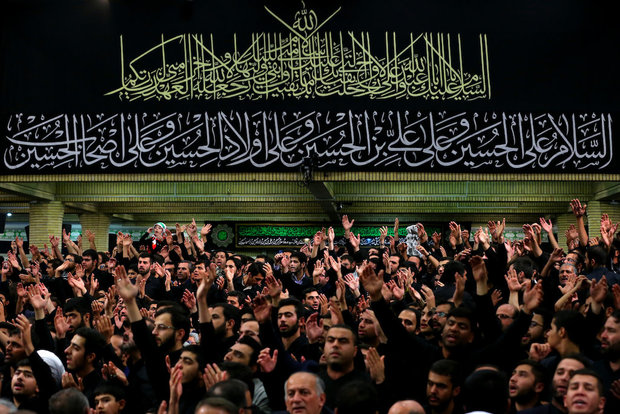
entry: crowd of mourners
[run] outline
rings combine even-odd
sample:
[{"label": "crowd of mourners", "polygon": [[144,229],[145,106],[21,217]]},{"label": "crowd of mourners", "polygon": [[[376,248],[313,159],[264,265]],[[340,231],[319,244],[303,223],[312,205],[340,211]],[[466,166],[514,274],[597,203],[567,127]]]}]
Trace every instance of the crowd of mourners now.
[{"label": "crowd of mourners", "polygon": [[[294,414],[413,413],[620,413],[620,231],[606,214],[600,219],[600,228],[585,228],[586,205],[575,199],[570,203],[576,222],[566,230],[567,252],[559,247],[549,219],[523,225],[524,239],[513,241],[504,239],[505,220],[487,222],[489,226],[468,232],[452,221],[446,234],[427,234],[421,222],[407,228],[413,237],[399,238],[398,219],[393,230],[382,226],[379,245],[363,249],[352,219],[342,216],[345,244],[335,244],[334,228],[323,229],[306,245],[270,256],[250,257],[221,250],[206,250],[211,226],[154,224],[138,242],[119,232],[113,252],[97,251],[94,234],[86,230],[83,238],[49,236],[50,246],[27,246],[17,237],[3,262],[0,290],[0,344],[4,359],[0,368],[0,413],[157,413],[240,414],[281,412]],[[542,232],[547,233],[549,242],[542,243]]]}]

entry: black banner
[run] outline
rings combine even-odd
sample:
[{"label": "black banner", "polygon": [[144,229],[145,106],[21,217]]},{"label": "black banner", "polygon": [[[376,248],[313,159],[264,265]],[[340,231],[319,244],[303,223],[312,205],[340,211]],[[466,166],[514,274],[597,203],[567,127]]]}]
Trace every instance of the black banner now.
[{"label": "black banner", "polygon": [[3,18],[0,144],[2,173],[126,172],[129,167],[136,172],[298,171],[305,159],[315,171],[353,170],[548,173],[567,172],[618,173],[620,169],[614,150],[618,141],[614,122],[620,113],[615,70],[620,62],[617,50],[618,31],[604,2],[583,2],[566,0],[505,2],[440,0],[434,2],[389,0],[380,4],[369,1],[246,1],[213,2],[189,1],[8,0]]},{"label": "black banner", "polygon": [[18,114],[10,118],[7,129],[8,148],[4,152],[4,167],[13,171],[53,172],[79,169],[83,172],[120,171],[129,167],[139,170],[154,168],[183,172],[233,169],[241,171],[297,169],[309,160],[317,170],[419,169],[448,170],[456,166],[462,171],[516,171],[539,172],[558,170],[596,171],[606,169],[613,160],[612,121],[610,115],[590,113],[566,115],[506,113],[464,113],[391,111],[383,112],[264,112],[253,113],[231,111],[208,113],[146,113],[39,116]]}]

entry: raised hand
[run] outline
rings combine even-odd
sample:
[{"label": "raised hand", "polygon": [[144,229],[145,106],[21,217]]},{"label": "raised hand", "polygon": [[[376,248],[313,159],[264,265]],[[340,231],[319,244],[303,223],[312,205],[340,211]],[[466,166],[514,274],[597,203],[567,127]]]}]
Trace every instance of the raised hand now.
[{"label": "raised hand", "polygon": [[94,296],[97,291],[99,287],[99,282],[95,276],[94,272],[90,277],[89,280],[89,294],[92,296]]},{"label": "raised hand", "polygon": [[45,310],[47,302],[45,297],[41,293],[40,287],[37,285],[28,286],[27,291],[28,298],[31,304],[35,310]]},{"label": "raised hand", "polygon": [[612,286],[612,293],[614,300],[614,304],[616,309],[620,309],[620,286],[619,284],[615,284],[613,285]]},{"label": "raised hand", "polygon": [[[486,246],[490,243],[488,228],[482,229],[484,228],[480,227],[477,233],[478,238],[480,242],[481,243],[485,246]],[[487,248],[489,247],[484,247]]]},{"label": "raised hand", "polygon": [[403,299],[405,291],[403,287],[396,283],[397,282],[393,279],[386,283],[386,285],[390,290],[395,300],[399,301]]},{"label": "raised hand", "polygon": [[313,237],[313,247],[319,248],[320,245],[322,241],[322,235],[320,231],[318,233],[317,231]]},{"label": "raised hand", "polygon": [[82,378],[78,377],[77,383],[72,373],[66,372],[62,373],[61,381],[63,389],[71,388],[75,388],[82,392],[84,391],[84,387],[83,383]]},{"label": "raised hand", "polygon": [[95,242],[95,233],[87,229],[86,232],[86,236],[88,240],[91,244]]},{"label": "raised hand", "polygon": [[279,298],[282,292],[282,282],[274,277],[272,274],[269,278],[265,277],[265,283],[268,289],[269,295],[272,299],[275,298]]},{"label": "raised hand", "polygon": [[426,243],[428,240],[428,235],[422,223],[418,223],[415,225],[417,225],[419,241],[421,243]]},{"label": "raised hand", "polygon": [[329,227],[327,233],[327,237],[328,241],[333,248],[333,243],[335,239],[335,233],[333,227]]},{"label": "raised hand", "polygon": [[49,238],[50,243],[52,247],[52,248],[56,248],[59,246],[59,242],[60,242],[59,238],[54,236],[55,235],[50,235]]},{"label": "raised hand", "polygon": [[106,343],[110,343],[111,338],[114,333],[114,327],[112,324],[110,319],[106,317],[101,317],[94,321],[95,329],[101,334],[106,341]]},{"label": "raised hand", "polygon": [[550,261],[554,262],[558,262],[562,260],[564,256],[564,252],[562,248],[558,248],[554,249],[549,258]]},{"label": "raised hand", "polygon": [[192,221],[193,222],[188,225],[187,224],[186,230],[189,236],[192,237],[196,234],[197,234],[197,226],[195,220],[195,218],[193,218]]},{"label": "raised hand", "polygon": [[22,338],[22,343],[25,352],[27,356],[31,355],[35,350],[32,340],[31,333],[31,325],[27,317],[22,314],[19,314],[14,321],[14,324],[20,329]]},{"label": "raised hand", "polygon": [[128,233],[126,234],[124,234],[123,237],[122,242],[123,246],[128,246],[132,245],[132,238],[130,234]]},{"label": "raised hand", "polygon": [[155,271],[156,278],[160,278],[165,277],[165,271],[164,267],[159,264],[158,262],[154,262],[153,267],[154,273]]},{"label": "raised hand", "polygon": [[330,255],[328,257],[329,264],[330,262],[330,267],[339,275],[341,275],[341,262],[340,257],[337,257],[336,259]]},{"label": "raised hand", "polygon": [[342,225],[345,231],[345,232],[349,232],[351,229],[354,223],[354,220],[349,221],[348,217],[347,215],[343,215],[342,220]]},{"label": "raised hand", "polygon": [[544,231],[548,233],[552,233],[553,229],[553,226],[551,220],[550,220],[547,222],[545,218],[541,217],[539,220],[541,226]]},{"label": "raised hand", "polygon": [[73,273],[68,273],[68,280],[67,278],[68,283],[72,288],[76,296],[81,296],[85,294],[87,290],[86,289],[85,284],[82,278],[76,275],[71,274]]},{"label": "raised hand", "polygon": [[529,354],[529,358],[536,361],[540,361],[547,357],[551,352],[551,348],[549,344],[545,343],[533,343],[530,348]]},{"label": "raised hand", "polygon": [[322,318],[319,318],[319,313],[314,313],[309,316],[306,322],[306,335],[310,343],[314,343],[318,341],[322,337],[323,333],[323,322]]},{"label": "raised hand", "polygon": [[398,240],[399,238],[399,219],[397,218],[395,218],[394,225],[394,240]]},{"label": "raised hand", "polygon": [[102,378],[106,381],[117,380],[121,382],[124,386],[128,386],[129,384],[128,380],[124,372],[119,368],[111,361],[106,364],[104,364],[102,370],[101,368]]},{"label": "raised hand", "polygon": [[522,285],[519,281],[517,273],[515,269],[511,267],[505,276],[505,278],[508,287],[511,292],[517,292],[521,290],[523,286]]},{"label": "raised hand", "polygon": [[436,305],[436,301],[434,293],[432,289],[431,289],[427,286],[423,284],[421,286],[421,292],[428,307],[433,309]]},{"label": "raised hand", "polygon": [[497,289],[495,289],[491,294],[492,303],[495,308],[499,303],[500,303],[503,298],[502,299],[502,294],[501,290]]},{"label": "raised hand", "polygon": [[176,234],[178,238],[183,233],[186,231],[186,227],[188,226],[182,225],[178,224],[180,223],[175,223]]},{"label": "raised hand", "polygon": [[570,206],[574,214],[577,218],[582,217],[586,214],[587,205],[586,204],[582,205],[580,201],[581,200],[575,199],[570,202]]},{"label": "raised hand", "polygon": [[380,229],[380,244],[383,245],[388,232],[388,230],[387,226],[382,226]]},{"label": "raised hand", "polygon": [[190,313],[191,314],[197,312],[197,307],[196,305],[197,303],[195,295],[187,289],[185,289],[181,300],[184,305],[189,309]]},{"label": "raised hand", "polygon": [[524,312],[529,314],[542,303],[543,297],[543,292],[541,282],[535,285],[530,281],[526,284],[526,288],[523,294],[523,308]]},{"label": "raised hand", "polygon": [[365,364],[371,378],[376,384],[382,384],[385,380],[385,371],[384,356],[379,356],[379,355],[375,347],[370,347],[367,352],[365,358]]},{"label": "raised hand", "polygon": [[93,322],[100,318],[103,312],[104,308],[104,307],[101,303],[96,300],[91,302],[91,306],[93,318]]},{"label": "raised hand", "polygon": [[69,324],[64,317],[62,307],[58,306],[56,312],[54,319],[54,325],[57,338],[64,338],[66,334],[70,328]]},{"label": "raised hand", "polygon": [[260,367],[260,371],[265,373],[269,373],[273,371],[277,363],[278,355],[278,350],[274,348],[273,354],[270,354],[271,351],[270,348],[265,348],[260,351],[257,361],[258,366]]},{"label": "raised hand", "polygon": [[259,294],[254,298],[253,305],[253,312],[256,319],[259,323],[264,323],[270,320],[271,316],[271,304],[267,300],[265,296]]},{"label": "raised hand", "polygon": [[376,301],[380,300],[382,296],[381,291],[384,284],[383,279],[383,271],[380,271],[378,276],[371,267],[367,265],[363,265],[359,276],[362,284],[364,288],[370,295],[372,300]]},{"label": "raised hand", "polygon": [[120,297],[126,302],[135,300],[136,296],[138,295],[139,291],[138,287],[134,286],[127,275],[124,266],[118,266],[115,270],[115,283],[117,291]]},{"label": "raised hand", "polygon": [[466,275],[460,275],[459,273],[455,273],[455,277],[456,287],[455,291],[453,295],[453,300],[454,304],[458,307],[462,303],[464,295],[465,286],[467,279]]},{"label": "raised hand", "polygon": [[171,407],[177,407],[183,392],[182,382],[183,378],[183,366],[180,360],[172,369],[170,373],[169,385],[170,387],[170,396],[169,403]]},{"label": "raised hand", "polygon": [[210,224],[205,224],[202,228],[200,232],[201,236],[205,237],[210,233],[212,229],[212,225]]},{"label": "raised hand", "polygon": [[477,282],[485,281],[488,280],[488,275],[486,265],[482,257],[478,256],[473,256],[469,261],[470,266],[471,266],[474,279]]},{"label": "raised hand", "polygon": [[598,303],[602,303],[606,297],[609,289],[605,275],[598,282],[593,279],[590,286],[590,296],[593,302]]},{"label": "raised hand", "polygon": [[359,290],[359,279],[354,276],[354,275],[350,273],[344,276],[344,280],[347,286],[354,292],[358,292]]},{"label": "raised hand", "polygon": [[462,244],[461,227],[460,225],[453,221],[452,220],[449,224],[450,231],[451,233],[451,237],[453,237],[456,244],[457,245]]},{"label": "raised hand", "polygon": [[352,246],[354,250],[354,251],[358,251],[360,247],[361,242],[361,238],[359,233],[357,236],[357,238],[353,233],[349,233],[349,241]]}]

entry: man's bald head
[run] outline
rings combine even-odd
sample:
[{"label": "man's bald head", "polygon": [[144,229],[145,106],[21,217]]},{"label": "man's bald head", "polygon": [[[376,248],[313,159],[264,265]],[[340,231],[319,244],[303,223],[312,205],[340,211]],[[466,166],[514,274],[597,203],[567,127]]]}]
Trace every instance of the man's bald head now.
[{"label": "man's bald head", "polygon": [[424,409],[421,404],[414,400],[403,400],[395,403],[389,408],[388,414],[425,414]]}]

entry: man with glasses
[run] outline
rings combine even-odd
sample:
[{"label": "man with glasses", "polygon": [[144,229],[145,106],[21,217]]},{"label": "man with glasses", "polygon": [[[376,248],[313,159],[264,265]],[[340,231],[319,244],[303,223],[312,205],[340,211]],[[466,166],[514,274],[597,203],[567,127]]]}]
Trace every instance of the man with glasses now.
[{"label": "man with glasses", "polygon": [[545,343],[545,331],[550,328],[550,312],[543,308],[538,308],[533,311],[533,314],[528,331],[522,338],[521,342],[523,347],[527,351],[532,343]]},{"label": "man with glasses", "polygon": [[501,324],[502,330],[505,331],[513,322],[518,310],[513,305],[509,304],[503,304],[498,307],[496,312],[496,316]]},{"label": "man with glasses", "polygon": [[167,400],[169,395],[169,374],[166,363],[168,358],[170,366],[174,366],[180,358],[184,343],[188,338],[190,331],[190,324],[188,316],[181,306],[172,306],[158,310],[155,316],[154,327],[150,333],[137,304],[138,287],[132,284],[125,272],[124,267],[120,266],[116,270],[115,276],[118,293],[125,303],[127,310],[127,315],[130,322],[134,340],[144,360],[148,375],[156,395]]}]

